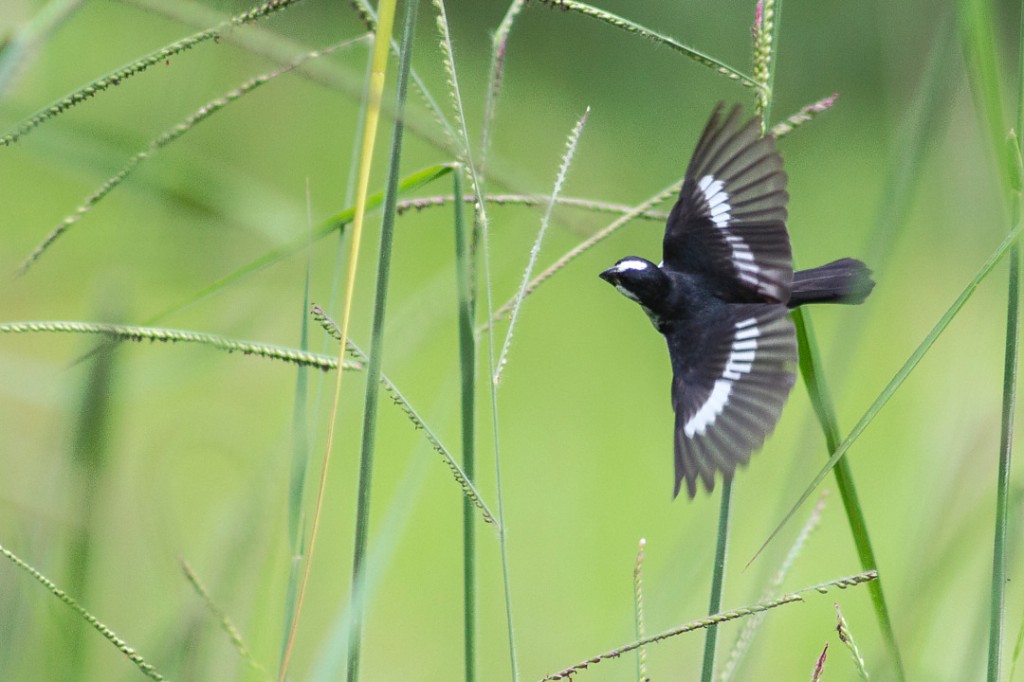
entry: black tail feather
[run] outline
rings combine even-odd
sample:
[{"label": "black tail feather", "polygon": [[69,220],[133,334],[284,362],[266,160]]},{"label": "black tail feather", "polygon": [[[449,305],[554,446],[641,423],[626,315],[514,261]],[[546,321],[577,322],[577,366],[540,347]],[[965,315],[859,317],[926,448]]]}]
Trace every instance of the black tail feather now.
[{"label": "black tail feather", "polygon": [[827,303],[858,304],[863,303],[874,287],[874,282],[871,278],[871,270],[861,261],[851,258],[844,258],[819,267],[794,273],[791,289],[791,296],[787,304],[790,309],[808,303]]}]

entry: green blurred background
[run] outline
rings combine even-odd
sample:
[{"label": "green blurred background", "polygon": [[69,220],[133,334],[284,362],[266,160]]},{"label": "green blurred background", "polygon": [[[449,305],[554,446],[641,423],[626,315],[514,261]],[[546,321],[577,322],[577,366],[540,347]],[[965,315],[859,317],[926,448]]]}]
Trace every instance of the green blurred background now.
[{"label": "green blurred background", "polygon": [[[181,573],[178,557],[187,559],[268,671],[278,666],[288,565],[287,487],[293,444],[294,367],[197,346],[130,344],[109,356],[109,379],[97,378],[96,360],[73,364],[96,340],[68,334],[0,337],[0,541],[63,588],[173,679],[263,679],[240,659]],[[645,596],[647,630],[655,633],[706,614],[719,496],[671,500],[671,412],[667,353],[641,313],[595,276],[622,255],[660,258],[661,224],[637,221],[580,258],[525,301],[499,392],[501,456],[515,632],[522,679],[533,679],[634,639],[632,572],[638,541],[646,537]],[[877,286],[866,306],[813,311],[824,367],[843,429],[855,423],[1009,230],[992,149],[974,98],[953,3],[786,2],[781,19],[773,123],[836,91],[837,106],[780,141],[790,179],[790,230],[798,264],[809,266],[850,255],[874,266]],[[25,277],[0,277],[0,320],[144,321],[307,230],[307,195],[313,225],[345,209],[367,48],[362,43],[324,59],[335,88],[290,73],[233,104],[160,153],[57,242]],[[984,670],[1006,300],[1006,264],[996,270],[849,454],[908,672],[913,680],[980,680]],[[669,49],[581,16],[532,2],[513,25],[488,172],[490,191],[550,193],[570,128],[591,108],[563,194],[626,204],[638,203],[679,177],[711,108],[720,100],[752,106],[751,92]],[[286,11],[169,60],[73,109],[0,152],[0,273],[11,273],[57,223],[153,138],[205,103],[276,64],[237,45],[242,33],[272,32],[310,50],[360,35],[365,29],[344,3],[307,0]],[[453,680],[461,677],[461,494],[443,463],[398,410],[382,406],[370,538],[373,559],[362,673],[366,680]],[[452,209],[405,213],[397,224],[384,369],[454,453],[460,440]],[[743,567],[824,463],[827,452],[804,389],[798,384],[774,436],[737,478],[724,605],[755,603],[811,509],[808,504],[754,564]],[[84,2],[26,60],[0,102],[0,130],[102,74],[210,24],[186,25],[132,3]],[[29,576],[0,564],[0,678],[13,680],[141,678],[120,654]],[[309,680],[342,653],[335,633],[348,601],[363,379],[353,372],[346,384],[318,549],[290,676]],[[737,679],[805,680],[828,641],[827,680],[857,678],[836,635],[833,602],[839,602],[875,679],[892,679],[893,672],[864,587],[781,608],[769,615]],[[161,321],[166,326],[297,347],[308,258],[299,253]],[[599,5],[749,72],[753,2],[600,1]],[[508,3],[476,0],[448,7],[470,134],[479,139],[492,35]],[[497,535],[479,525],[480,679],[510,679]],[[836,494],[783,587],[793,590],[861,570]],[[496,206],[490,210],[495,304],[513,296],[540,223],[541,209]],[[442,133],[413,93],[408,134],[401,174],[454,158]],[[696,679],[704,638],[699,632],[650,647],[647,660],[654,680]],[[413,64],[447,114],[450,110],[431,3],[422,2]],[[539,257],[543,267],[613,218],[561,207]],[[369,218],[351,333],[368,346],[379,212]],[[1007,75],[1017,62],[1019,5],[1003,1],[990,7],[993,50]],[[480,369],[479,487],[493,509],[497,500],[485,369]],[[332,305],[338,240],[315,242],[311,256],[313,301]],[[1017,529],[1011,531],[1007,668],[1024,610]],[[330,392],[316,373],[310,396],[317,409],[310,486],[319,468]],[[5,0],[0,35],[13,35],[47,3]],[[626,656],[580,675],[580,680],[635,680],[635,658]],[[382,187],[391,123],[384,120],[371,191]],[[731,645],[743,621],[720,627],[720,659]],[[246,2],[205,2],[224,16],[249,9]],[[1021,477],[1017,469],[1010,510],[1019,530]],[[418,192],[421,197],[451,193],[447,178]],[[314,328],[312,350],[335,352]],[[1013,75],[1000,84],[1011,112]]]}]

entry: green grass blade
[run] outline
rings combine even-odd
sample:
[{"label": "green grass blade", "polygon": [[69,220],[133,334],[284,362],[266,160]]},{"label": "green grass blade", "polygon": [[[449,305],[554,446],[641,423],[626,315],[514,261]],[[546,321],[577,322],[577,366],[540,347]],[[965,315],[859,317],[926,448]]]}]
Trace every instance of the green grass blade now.
[{"label": "green grass blade", "polygon": [[[840,445],[841,439],[838,421],[822,369],[817,360],[819,353],[810,317],[798,307],[792,314],[796,326],[801,374],[811,402],[826,439],[826,446],[829,453],[835,453]],[[848,460],[844,458],[837,461],[834,469],[836,481],[858,555],[863,570],[877,569],[878,565],[867,527],[867,523],[854,482],[852,468]],[[887,603],[885,599],[882,580],[872,582],[869,589],[879,626],[893,662],[898,679],[905,679],[902,658],[895,636]]]},{"label": "green grass blade", "polygon": [[[1015,241],[1011,247],[1010,254],[1001,420],[994,531],[992,580],[990,594],[990,604],[987,678],[989,682],[999,682],[1000,676],[1005,624],[1005,610],[1007,577],[1007,543],[1009,522],[1010,472],[1011,467],[1020,339],[1020,258],[1019,243]],[[1011,130],[1006,150],[1009,156],[1006,168],[1011,224],[1017,223],[1021,216],[1022,167],[1019,137]],[[1024,53],[1020,53],[1017,74],[1017,93],[1016,124],[1024,131]],[[1024,49],[1024,14],[1022,14],[1018,38],[1020,49]]]},{"label": "green grass blade", "polygon": [[755,554],[754,559],[768,545],[833,469],[910,375],[946,328],[950,324],[973,294],[976,289],[1008,252],[1024,228],[1024,223],[1019,223],[1014,229],[999,245],[974,276],[932,329],[869,407],[848,435],[836,448],[828,461]]},{"label": "green grass blade", "polygon": [[[470,245],[470,238],[465,224],[461,172],[453,174],[454,207],[455,260],[458,303],[458,324],[460,367],[460,383],[463,469],[467,478],[471,483],[475,481],[475,400],[476,348],[473,327],[475,316],[475,296],[474,267]],[[463,501],[463,574],[464,674],[466,682],[474,682],[476,678],[476,623],[477,601],[475,512],[469,498]]]},{"label": "green grass blade", "polygon": [[[488,357],[488,369],[498,513],[498,537],[501,560],[509,660],[512,680],[518,682],[519,677],[512,606],[511,587],[507,541],[507,528],[504,515],[504,500],[501,473],[501,457],[500,424],[495,373],[495,354],[493,329],[489,328],[487,337]],[[456,143],[459,151],[459,158],[464,164],[476,196],[484,196],[485,192],[472,157],[472,150],[455,61],[444,0],[432,0],[437,13],[436,24],[440,38],[442,60],[448,80],[449,89],[458,127]],[[476,202],[475,207],[475,223],[482,245],[487,311],[493,310],[493,291],[491,273],[489,222],[485,202]]]},{"label": "green grass blade", "polygon": [[[725,478],[722,485],[718,527],[716,537],[716,547],[713,564],[713,571],[709,602],[709,616],[718,613],[721,608],[729,533],[731,509],[732,485],[732,478]],[[714,674],[714,666],[718,629],[715,625],[711,625],[706,629],[701,678],[702,682],[711,682]]]},{"label": "green grass blade", "polygon": [[[291,630],[303,560],[305,556],[305,532],[304,493],[309,467],[311,450],[309,434],[310,425],[308,400],[309,396],[309,381],[308,370],[304,367],[299,367],[296,372],[296,381],[292,422],[292,454],[288,490],[288,524],[290,556],[284,608],[284,617],[278,666],[282,664],[287,645],[288,634]],[[308,352],[309,338],[308,312],[310,305],[310,289],[312,274],[312,247],[311,239],[307,251],[306,276],[304,285],[302,313],[300,323],[300,349]],[[307,180],[307,219],[311,227],[309,186]]]},{"label": "green grass blade", "polygon": [[411,63],[413,39],[418,6],[418,0],[405,0],[404,24],[397,81],[396,110],[387,176],[380,242],[371,334],[371,341],[363,413],[362,443],[360,457],[351,594],[350,600],[353,616],[350,633],[347,678],[349,682],[356,682],[359,678],[361,655],[362,630],[365,608],[362,594],[369,528],[370,499],[376,439],[377,417],[380,381],[382,374],[383,344],[387,298],[390,279],[397,197],[399,192],[400,164],[404,127],[402,114],[406,100]]},{"label": "green grass blade", "polygon": [[[148,320],[144,324],[153,324],[196,303],[260,270],[270,266],[307,247],[309,236],[304,236],[280,247],[275,248],[244,266],[221,278],[184,300],[166,309]],[[398,185],[401,193],[412,191],[443,177],[453,171],[449,164],[437,164],[405,177]],[[351,207],[327,220],[313,233],[313,239],[317,240],[331,233],[345,229],[353,221],[355,214],[355,207]],[[366,210],[371,210],[381,206],[385,193],[382,191],[366,197]]]},{"label": "green grass blade", "polygon": [[[76,413],[77,417],[74,428],[68,462],[73,473],[70,508],[77,522],[69,529],[65,584],[67,591],[87,603],[91,601],[89,592],[90,574],[93,570],[95,536],[98,531],[98,511],[104,508],[104,482],[108,469],[113,413],[116,406],[116,340],[107,340],[92,359]],[[81,628],[70,628],[60,641],[69,655],[57,658],[53,662],[61,671],[60,678],[74,678],[76,671],[83,669],[83,636],[86,632]]]}]

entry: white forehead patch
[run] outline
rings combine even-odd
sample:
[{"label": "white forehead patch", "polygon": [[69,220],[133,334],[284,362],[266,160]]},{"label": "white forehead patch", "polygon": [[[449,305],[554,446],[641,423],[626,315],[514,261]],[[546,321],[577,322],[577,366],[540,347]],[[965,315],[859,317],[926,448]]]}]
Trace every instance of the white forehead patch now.
[{"label": "white forehead patch", "polygon": [[630,270],[643,271],[648,269],[652,266],[649,262],[639,259],[626,259],[621,261],[614,266],[614,271],[619,273]]},{"label": "white forehead patch", "polygon": [[758,347],[757,340],[760,334],[754,317],[735,323],[734,339],[722,378],[717,379],[711,393],[705,402],[684,426],[684,434],[691,439],[698,434],[703,434],[716,420],[728,403],[734,382],[742,379],[743,375],[752,373]]}]

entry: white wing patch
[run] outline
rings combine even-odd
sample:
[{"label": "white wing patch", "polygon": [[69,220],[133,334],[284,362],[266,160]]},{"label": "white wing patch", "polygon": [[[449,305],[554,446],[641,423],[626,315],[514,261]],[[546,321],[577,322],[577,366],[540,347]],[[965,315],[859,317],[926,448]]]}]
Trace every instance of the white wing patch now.
[{"label": "white wing patch", "polygon": [[731,257],[734,265],[737,269],[740,279],[755,286],[760,285],[757,275],[760,271],[759,267],[754,261],[754,257],[750,248],[740,236],[732,234],[729,230],[731,206],[729,202],[729,194],[724,188],[724,181],[715,179],[711,174],[702,177],[698,183],[698,187],[703,195],[709,210],[711,220],[716,227],[723,231],[724,236],[732,251]]},{"label": "white wing patch", "polygon": [[757,349],[757,338],[760,334],[755,317],[735,323],[735,332],[730,354],[721,378],[716,380],[713,388],[706,401],[684,425],[684,433],[689,438],[704,434],[707,428],[712,425],[728,403],[732,391],[733,383],[752,371]]}]

